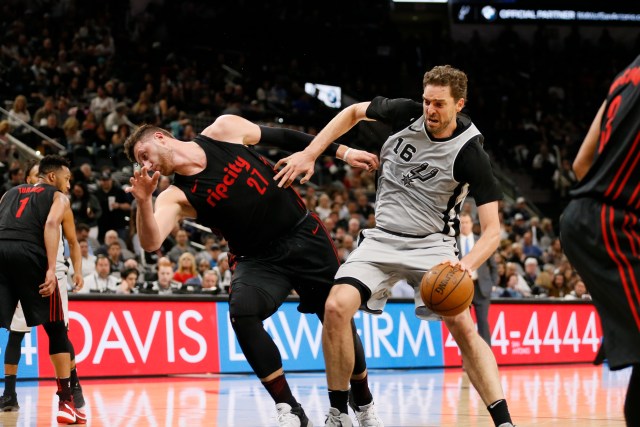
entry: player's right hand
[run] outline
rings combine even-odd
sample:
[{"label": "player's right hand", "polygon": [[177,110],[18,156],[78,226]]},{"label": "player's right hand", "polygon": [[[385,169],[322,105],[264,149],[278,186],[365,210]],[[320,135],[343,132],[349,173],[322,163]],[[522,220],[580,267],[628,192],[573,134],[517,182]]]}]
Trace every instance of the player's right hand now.
[{"label": "player's right hand", "polygon": [[55,290],[57,286],[57,278],[55,274],[55,270],[47,270],[45,277],[45,281],[39,287],[39,293],[44,297],[48,297],[52,295]]},{"label": "player's right hand", "polygon": [[133,177],[130,178],[130,182],[131,186],[125,189],[126,193],[130,193],[138,200],[144,200],[151,197],[157,186],[161,174],[157,171],[150,176],[148,166],[144,166],[139,170],[135,170]]}]

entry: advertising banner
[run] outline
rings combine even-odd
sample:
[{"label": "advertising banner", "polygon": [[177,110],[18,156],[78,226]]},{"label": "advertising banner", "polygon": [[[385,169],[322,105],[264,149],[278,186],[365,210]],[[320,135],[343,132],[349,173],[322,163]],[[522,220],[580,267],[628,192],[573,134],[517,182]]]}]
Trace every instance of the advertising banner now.
[{"label": "advertising banner", "polygon": [[[205,373],[252,373],[251,369],[239,346],[229,319],[228,304],[223,301],[181,301],[174,299],[146,301],[78,300],[71,302],[69,335],[83,376],[121,376]],[[492,334],[492,349],[500,365],[590,362],[595,358],[602,336],[600,322],[593,305],[564,303],[505,303],[493,301],[489,317]],[[387,304],[384,314],[376,316],[359,311],[354,318],[358,334],[362,341],[369,368],[392,369],[461,366],[461,359],[458,347],[443,321],[423,322],[414,317],[413,303],[395,301]],[[323,371],[322,326],[316,316],[297,312],[297,302],[288,301],[272,316],[263,322],[265,330],[272,336],[281,355],[285,371]],[[54,376],[48,353],[48,339],[42,328],[36,328],[23,339],[19,369],[19,378],[50,378]],[[0,334],[0,351],[4,352],[8,334],[4,329]]]}]

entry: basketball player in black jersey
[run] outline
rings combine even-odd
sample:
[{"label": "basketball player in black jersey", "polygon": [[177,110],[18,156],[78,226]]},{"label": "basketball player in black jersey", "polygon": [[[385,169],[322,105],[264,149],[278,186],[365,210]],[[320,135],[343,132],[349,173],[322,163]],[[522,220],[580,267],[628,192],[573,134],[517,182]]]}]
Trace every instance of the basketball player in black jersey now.
[{"label": "basketball player in black jersey", "polygon": [[596,115],[573,164],[576,176],[580,181],[570,193],[572,199],[561,217],[560,226],[562,245],[568,258],[586,284],[601,319],[604,334],[603,345],[610,369],[615,370],[633,366],[624,407],[627,426],[640,426],[640,228],[638,220],[640,216],[640,168],[637,163],[640,155],[640,55],[629,66],[615,77],[604,102]]},{"label": "basketball player in black jersey", "polygon": [[[237,339],[248,362],[276,403],[279,426],[308,426],[312,425],[291,392],[284,375],[281,358],[277,347],[262,325],[262,321],[274,314],[294,288],[300,296],[299,312],[314,313],[323,321],[324,304],[339,264],[332,241],[318,216],[309,212],[295,190],[279,188],[273,180],[275,173],[271,165],[254,151],[252,146],[259,143],[295,152],[311,141],[312,136],[296,131],[258,126],[238,116],[222,115],[192,141],[185,142],[175,139],[167,131],[145,124],[125,141],[125,150],[130,159],[143,167],[135,172],[128,190],[138,201],[137,225],[141,246],[148,251],[156,251],[180,218],[193,218],[225,237],[233,255],[231,264],[235,264],[229,300],[230,317]],[[352,322],[355,345],[356,361],[351,382],[357,404],[363,405],[373,402],[368,386],[364,352]],[[346,161],[352,166],[372,170],[378,167],[377,156],[335,144],[326,151]],[[160,176],[174,174],[174,183],[158,196],[153,207],[152,196]]]},{"label": "basketball player in black jersey", "polygon": [[[19,405],[15,388],[18,370],[18,366],[21,356],[21,347],[24,335],[32,329],[27,326],[20,306],[14,315],[4,353],[5,385],[3,394],[0,398],[0,411],[19,411]],[[81,267],[82,257],[75,231],[75,224],[72,210],[68,208],[65,212],[62,223],[63,234],[69,245],[70,258],[76,272]],[[62,254],[64,245],[61,239],[59,244],[56,273],[59,283],[63,284],[59,289],[61,294],[64,317],[68,327],[68,300],[66,287],[68,267]],[[75,407],[79,410],[85,406],[85,401],[77,374],[74,348],[69,340],[70,362],[70,382]],[[33,161],[25,167],[25,183],[30,184],[44,183],[55,186],[56,182],[53,174],[39,175],[39,161]],[[80,290],[84,284],[83,276],[79,273],[73,275],[74,291]],[[57,190],[67,193],[66,182],[58,180],[61,185]]]},{"label": "basketball player in black jersey", "polygon": [[5,194],[0,202],[0,319],[2,327],[9,329],[19,300],[21,304],[27,325],[32,326],[42,324],[49,338],[49,353],[57,376],[59,402],[57,421],[64,424],[86,423],[86,416],[75,408],[70,387],[70,358],[68,337],[56,274],[57,257],[60,239],[60,228],[66,213],[70,211],[69,200],[58,188],[69,188],[70,173],[68,161],[60,156],[44,156],[39,165],[40,175],[47,175],[55,185],[41,183],[35,185],[25,184],[14,187]]},{"label": "basketball player in black jersey", "polygon": [[[380,144],[380,175],[376,197],[375,228],[363,231],[359,244],[336,274],[336,282],[326,303],[323,345],[331,405],[328,418],[336,421],[332,425],[340,425],[347,416],[348,385],[346,379],[353,362],[352,347],[348,319],[361,309],[377,314],[381,314],[391,287],[400,279],[406,279],[415,289],[415,315],[427,321],[431,317],[418,292],[421,280],[426,271],[442,261],[446,261],[472,273],[494,253],[499,243],[498,201],[502,198],[502,191],[493,175],[488,155],[482,148],[484,138],[467,115],[460,113],[466,102],[467,77],[464,72],[447,65],[435,67],[424,74],[422,85],[422,103],[407,99],[390,99],[382,97],[349,106],[332,119],[305,150],[280,160],[276,167],[285,164],[275,177],[281,186],[290,185],[295,177],[303,173],[303,183],[313,174],[315,160],[322,150],[361,121],[380,121],[391,128],[388,138]],[[499,427],[513,427],[501,384],[496,359],[490,347],[478,334],[468,309],[455,316],[446,316],[442,319],[459,346],[466,372],[487,407],[495,425]],[[469,252],[459,260],[455,239],[459,232],[459,212],[469,191],[473,194],[477,205],[482,234]]]}]

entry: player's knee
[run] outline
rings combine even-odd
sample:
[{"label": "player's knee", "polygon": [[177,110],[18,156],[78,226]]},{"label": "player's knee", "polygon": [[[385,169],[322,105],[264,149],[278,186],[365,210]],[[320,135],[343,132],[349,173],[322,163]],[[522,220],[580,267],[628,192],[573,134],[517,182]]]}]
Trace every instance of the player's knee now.
[{"label": "player's knee", "polygon": [[350,285],[339,285],[333,287],[325,303],[325,321],[345,323],[349,322],[357,311],[361,303],[361,299],[360,292],[354,287]]},{"label": "player's knee", "polygon": [[5,350],[5,354],[4,363],[10,365],[17,365],[19,362],[21,354],[21,344],[25,334],[24,332],[19,332],[11,331],[7,343]]},{"label": "player's knee", "polygon": [[231,324],[234,331],[239,338],[248,334],[250,335],[256,328],[262,329],[262,323],[259,317],[255,316],[231,316]]},{"label": "player's knee", "polygon": [[63,321],[57,321],[55,322],[46,322],[43,326],[48,336],[49,340],[49,353],[50,355],[69,352],[69,343],[67,335],[67,330],[65,325]]},{"label": "player's knee", "polygon": [[468,312],[467,311],[452,317],[444,317],[444,321],[447,327],[456,340],[463,340],[468,341],[474,337],[477,333],[475,326]]}]

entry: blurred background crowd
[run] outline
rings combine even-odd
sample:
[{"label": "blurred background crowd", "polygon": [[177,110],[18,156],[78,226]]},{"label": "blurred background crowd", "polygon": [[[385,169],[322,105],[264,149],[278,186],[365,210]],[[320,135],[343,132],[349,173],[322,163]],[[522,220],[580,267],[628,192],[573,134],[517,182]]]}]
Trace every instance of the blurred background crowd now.
[{"label": "blurred background crowd", "polygon": [[[582,282],[563,254],[556,225],[575,179],[570,165],[613,76],[640,51],[640,35],[632,30],[593,27],[501,26],[488,31],[451,25],[438,9],[416,9],[408,14],[386,0],[314,3],[276,0],[271,2],[143,1],[114,0],[106,2],[4,0],[0,6],[0,178],[0,193],[23,182],[26,162],[38,154],[58,153],[72,161],[73,177],[70,196],[84,258],[83,267],[87,292],[152,293],[228,292],[230,274],[226,241],[193,221],[180,222],[156,254],[141,251],[135,230],[135,202],[124,190],[133,167],[124,154],[123,143],[136,126],[149,122],[166,128],[178,138],[188,141],[221,114],[237,114],[260,124],[289,127],[314,134],[338,112],[305,90],[305,82],[334,85],[342,89],[341,107],[379,95],[420,99],[422,74],[435,65],[452,64],[469,74],[467,110],[485,137],[486,146],[506,195],[501,207],[502,241],[495,257],[499,274],[493,297],[533,297],[588,298]],[[318,213],[332,234],[342,260],[356,248],[359,230],[374,226],[375,174],[351,169],[338,159],[322,158],[311,183],[297,188],[310,210]],[[346,134],[343,142],[375,153],[384,141],[383,130],[374,126]],[[260,151],[274,161],[283,156],[278,150]],[[171,177],[162,177],[157,193],[171,185]],[[463,206],[477,220],[472,198]],[[396,295],[409,296],[400,286]]]}]

